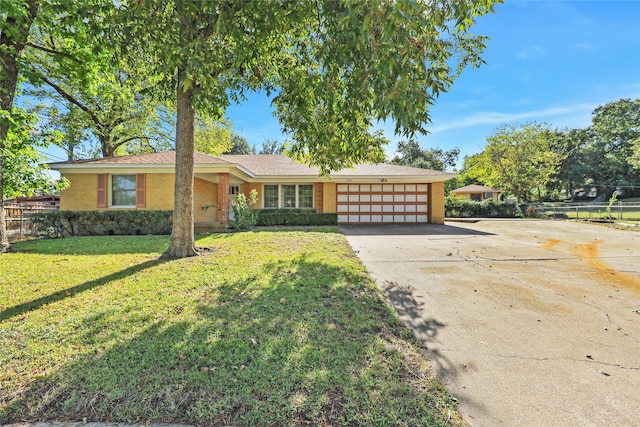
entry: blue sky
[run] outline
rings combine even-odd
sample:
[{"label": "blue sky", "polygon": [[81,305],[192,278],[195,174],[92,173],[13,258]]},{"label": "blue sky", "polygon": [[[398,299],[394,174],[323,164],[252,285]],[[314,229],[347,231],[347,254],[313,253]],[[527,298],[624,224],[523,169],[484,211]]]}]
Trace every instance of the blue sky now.
[{"label": "blue sky", "polygon": [[[432,122],[428,127],[431,134],[417,138],[423,148],[438,147],[444,149],[459,148],[462,152],[457,166],[462,166],[462,157],[482,151],[490,134],[502,123],[545,122],[556,128],[582,128],[590,125],[592,112],[597,106],[623,98],[640,98],[640,1],[509,1],[496,7],[496,13],[479,18],[471,32],[491,37],[483,57],[487,64],[477,69],[466,69],[448,93],[442,94],[431,111]],[[261,94],[255,94],[248,101],[230,107],[227,112],[236,132],[258,147],[266,139],[285,140],[277,120],[273,117],[269,99]],[[393,125],[381,126],[391,143],[387,151],[389,156],[393,156],[399,138],[393,135]],[[47,150],[58,158],[63,156],[55,150]]]},{"label": "blue sky", "polygon": [[[496,7],[496,13],[480,18],[471,32],[491,37],[483,57],[487,64],[477,69],[466,69],[447,94],[442,94],[431,111],[433,121],[428,127],[431,133],[417,138],[422,147],[458,148],[462,151],[458,165],[462,166],[462,157],[482,151],[490,134],[503,123],[544,122],[559,128],[582,128],[590,125],[592,112],[597,106],[623,98],[640,98],[640,1],[508,1]],[[228,116],[232,121],[236,132],[258,147],[266,138],[284,140],[277,120],[272,116],[269,101],[265,96],[256,95],[247,102],[228,109]],[[393,125],[383,126],[387,137],[392,141],[387,152],[392,156],[399,138],[393,135]]]}]

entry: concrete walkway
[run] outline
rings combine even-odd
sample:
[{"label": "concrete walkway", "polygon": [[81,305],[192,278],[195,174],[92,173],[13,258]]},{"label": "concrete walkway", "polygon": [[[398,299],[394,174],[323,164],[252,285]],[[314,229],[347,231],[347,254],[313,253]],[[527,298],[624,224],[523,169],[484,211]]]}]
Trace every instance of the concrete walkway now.
[{"label": "concrete walkway", "polygon": [[347,239],[401,317],[426,347],[426,354],[444,385],[459,402],[460,413],[472,426],[581,426],[640,426],[640,233],[571,222],[510,220],[423,226],[342,227]]}]

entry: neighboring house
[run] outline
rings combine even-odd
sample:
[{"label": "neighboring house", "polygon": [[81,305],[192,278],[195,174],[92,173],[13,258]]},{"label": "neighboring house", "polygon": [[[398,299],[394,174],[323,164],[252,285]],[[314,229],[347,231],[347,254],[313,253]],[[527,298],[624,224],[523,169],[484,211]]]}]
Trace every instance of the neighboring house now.
[{"label": "neighboring house", "polygon": [[[230,205],[236,194],[258,191],[258,209],[291,208],[307,208],[322,212],[337,213],[340,224],[405,223],[429,223],[442,224],[444,220],[444,181],[456,176],[452,173],[387,164],[362,165],[332,173],[327,177],[319,177],[319,170],[296,162],[283,155],[223,155],[219,157],[196,153],[194,157],[194,219],[197,227],[225,225],[229,221]],[[171,210],[174,206],[175,151],[159,153],[51,163],[50,168],[58,171],[71,182],[69,188],[61,192],[60,206],[61,210],[138,209]]]},{"label": "neighboring house", "polygon": [[488,199],[499,200],[499,197],[502,192],[501,190],[497,190],[492,188],[475,184],[474,184],[453,190],[450,193],[468,200],[475,201],[483,201]]}]

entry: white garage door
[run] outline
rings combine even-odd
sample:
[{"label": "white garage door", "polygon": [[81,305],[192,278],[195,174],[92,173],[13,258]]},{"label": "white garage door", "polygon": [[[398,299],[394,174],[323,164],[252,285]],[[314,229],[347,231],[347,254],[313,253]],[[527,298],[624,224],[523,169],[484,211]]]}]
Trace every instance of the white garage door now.
[{"label": "white garage door", "polygon": [[337,204],[338,222],[344,224],[379,223],[428,223],[428,184],[337,184]]}]

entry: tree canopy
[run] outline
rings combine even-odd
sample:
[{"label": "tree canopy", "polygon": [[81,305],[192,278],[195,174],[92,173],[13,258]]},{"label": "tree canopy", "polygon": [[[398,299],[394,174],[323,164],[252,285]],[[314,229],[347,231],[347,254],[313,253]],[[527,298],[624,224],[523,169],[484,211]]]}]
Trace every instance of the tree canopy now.
[{"label": "tree canopy", "polygon": [[[22,54],[27,43],[31,28],[38,15],[38,4],[36,0],[27,0],[25,1],[15,1],[3,2],[3,12],[0,16],[0,153],[5,153],[10,127],[14,121],[12,115],[14,111],[13,106],[18,80]],[[3,206],[3,198],[0,196],[0,253],[8,251],[10,247],[6,230],[5,216]],[[0,156],[0,194],[4,194],[5,182],[5,154]]]},{"label": "tree canopy", "polygon": [[[100,43],[99,35],[92,31],[89,25],[82,23],[74,23],[72,32],[57,32],[54,38],[46,28],[37,27],[31,32],[30,41],[24,51],[24,74],[31,83],[27,94],[43,101],[39,108],[45,122],[49,120],[51,125],[76,134],[82,129],[86,136],[92,135],[97,147],[84,147],[86,153],[93,157],[110,157],[131,152],[148,151],[139,147],[147,145],[153,150],[156,144],[167,150],[172,143],[163,130],[164,126],[160,123],[162,104],[145,93],[154,88],[154,77],[149,74],[141,58],[124,58],[118,45],[106,46]],[[71,138],[65,138],[62,149],[68,149]],[[128,145],[132,145],[133,149],[128,151]]]},{"label": "tree canopy", "polygon": [[242,154],[252,154],[254,151],[247,141],[247,139],[234,133],[231,138],[232,145],[231,149],[223,154],[237,154],[235,155]]},{"label": "tree canopy", "polygon": [[429,120],[429,108],[441,93],[446,92],[464,67],[480,65],[486,38],[469,34],[470,27],[478,16],[492,11],[496,0],[394,2],[375,0],[365,2],[307,1],[191,1],[142,0],[123,4],[111,28],[111,38],[130,47],[131,52],[143,56],[159,80],[154,91],[156,97],[176,99],[176,196],[171,244],[165,255],[172,257],[195,255],[193,235],[193,164],[195,111],[220,119],[229,103],[243,101],[246,91],[262,90],[274,96],[272,102],[284,132],[291,136],[290,156],[321,168],[325,172],[383,156],[382,140],[369,132],[374,121],[390,119],[396,123],[396,132],[408,137],[424,129]]},{"label": "tree canopy", "polygon": [[607,198],[615,191],[626,197],[640,195],[640,100],[622,99],[597,107],[592,114],[592,126],[582,129],[551,130],[548,126],[529,123],[520,126],[504,125],[495,131],[487,140],[487,146],[483,152],[466,158],[457,185],[464,185],[475,182],[491,186],[498,186],[525,200],[557,200],[567,198],[584,197],[596,189],[597,195]]},{"label": "tree canopy", "polygon": [[196,151],[216,156],[218,156],[232,149],[233,147],[232,137],[234,134],[231,127],[231,123],[227,120],[218,120],[205,117],[196,117],[194,138]]},{"label": "tree canopy", "polygon": [[262,145],[257,154],[281,154],[285,151],[284,143],[271,139],[267,139],[262,142]]},{"label": "tree canopy", "polygon": [[620,99],[598,107],[592,112],[592,125],[584,129],[569,129],[556,134],[557,147],[563,147],[567,155],[555,179],[554,187],[564,191],[566,197],[572,198],[577,194],[584,194],[595,188],[598,195],[608,198],[616,191],[627,197],[640,195],[640,168],[635,159],[640,159],[640,100]]},{"label": "tree canopy", "polygon": [[60,137],[59,133],[39,130],[37,126],[37,117],[15,107],[9,119],[10,124],[4,146],[0,151],[0,156],[4,165],[4,184],[2,188],[2,197],[8,198],[26,195],[31,197],[37,189],[52,193],[64,188],[69,184],[65,179],[58,181],[49,176],[47,169],[41,166],[45,158],[38,152],[37,148],[45,147]]},{"label": "tree canopy", "polygon": [[457,147],[446,151],[439,148],[434,148],[422,149],[417,141],[410,140],[408,141],[401,141],[398,143],[397,154],[391,161],[392,164],[402,165],[442,171],[456,167],[457,158],[461,152]]},{"label": "tree canopy", "polygon": [[640,171],[633,166],[634,149],[640,138],[640,100],[622,99],[608,103],[595,109],[593,113],[591,130],[593,137],[584,144],[590,155],[587,172],[587,183],[595,184],[600,193],[605,193],[609,195],[619,187],[629,192],[640,194]]},{"label": "tree canopy", "polygon": [[520,125],[504,125],[494,131],[492,135],[487,138],[487,144],[483,152],[465,159],[465,176],[473,177],[486,185],[500,189],[515,196],[518,201],[531,201],[534,192],[539,192],[554,176],[558,171],[564,155],[552,150],[553,132],[547,125],[534,123],[528,123]]}]

